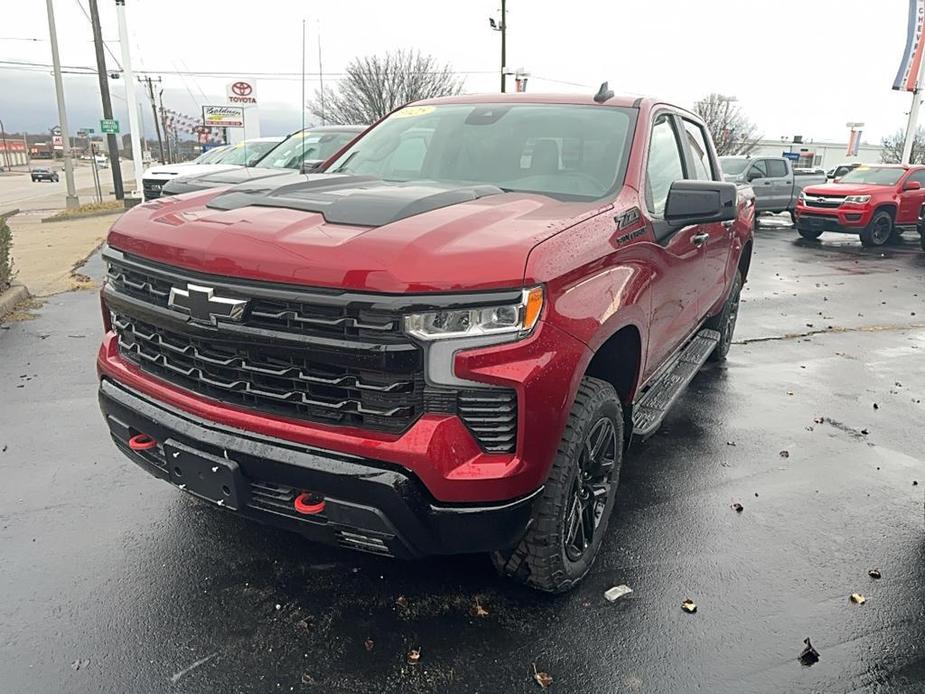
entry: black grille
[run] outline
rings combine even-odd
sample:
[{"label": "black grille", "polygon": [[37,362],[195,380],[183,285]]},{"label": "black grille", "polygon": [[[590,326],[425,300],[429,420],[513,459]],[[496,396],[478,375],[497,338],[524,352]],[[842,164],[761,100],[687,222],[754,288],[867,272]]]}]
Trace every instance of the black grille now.
[{"label": "black grille", "polygon": [[[346,351],[298,348],[247,343],[225,338],[200,338],[116,313],[112,324],[118,336],[120,354],[147,372],[185,388],[228,403],[322,423],[357,426],[395,432],[404,430],[421,414],[423,407],[423,379],[421,375],[420,353],[416,350],[382,359],[377,369],[367,369],[357,365],[355,357]],[[388,363],[393,370],[383,368]]]},{"label": "black grille", "polygon": [[457,401],[457,410],[459,415],[485,450],[494,453],[507,453],[515,451],[517,430],[517,397],[514,391],[503,389],[495,390],[459,391]]}]

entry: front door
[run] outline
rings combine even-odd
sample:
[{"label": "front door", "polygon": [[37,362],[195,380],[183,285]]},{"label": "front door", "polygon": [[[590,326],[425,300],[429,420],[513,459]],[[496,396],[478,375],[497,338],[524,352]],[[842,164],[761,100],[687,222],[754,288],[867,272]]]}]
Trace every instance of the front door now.
[{"label": "front door", "polygon": [[902,225],[917,224],[922,209],[925,204],[925,169],[921,169],[910,174],[903,183],[903,187],[910,182],[916,182],[920,184],[921,188],[917,190],[903,190],[899,196],[899,211],[895,222]]},{"label": "front door", "polygon": [[793,175],[783,159],[766,159],[765,163],[768,173],[769,188],[770,190],[768,208],[774,211],[786,211],[790,206],[790,200],[793,188]]},{"label": "front door", "polygon": [[769,178],[767,169],[766,160],[759,159],[753,162],[747,172],[746,179],[752,187],[756,195],[755,205],[757,211],[764,211],[772,209],[773,205],[774,192],[772,187],[773,183]]}]

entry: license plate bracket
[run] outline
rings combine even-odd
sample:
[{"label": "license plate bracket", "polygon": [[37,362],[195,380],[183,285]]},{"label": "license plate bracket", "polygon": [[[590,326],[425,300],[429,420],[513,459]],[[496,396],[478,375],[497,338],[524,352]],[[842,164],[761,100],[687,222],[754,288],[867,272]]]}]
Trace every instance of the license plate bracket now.
[{"label": "license plate bracket", "polygon": [[199,451],[172,440],[167,440],[163,446],[171,482],[180,488],[198,497],[229,509],[236,510],[240,507],[240,496],[239,491],[242,485],[242,476],[238,464],[230,460]]}]

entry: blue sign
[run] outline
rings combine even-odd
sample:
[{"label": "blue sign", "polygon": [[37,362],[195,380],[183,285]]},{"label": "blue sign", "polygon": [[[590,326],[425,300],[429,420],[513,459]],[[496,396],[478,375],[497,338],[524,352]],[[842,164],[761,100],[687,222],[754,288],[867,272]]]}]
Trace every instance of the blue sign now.
[{"label": "blue sign", "polygon": [[800,157],[800,154],[796,152],[786,152],[786,151],[782,153],[783,158],[789,159],[791,161],[799,161]]}]

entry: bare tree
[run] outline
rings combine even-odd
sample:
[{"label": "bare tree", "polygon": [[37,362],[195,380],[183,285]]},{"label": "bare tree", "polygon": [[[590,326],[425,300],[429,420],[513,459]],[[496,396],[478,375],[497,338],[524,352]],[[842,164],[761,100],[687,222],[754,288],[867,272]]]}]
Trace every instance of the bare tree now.
[{"label": "bare tree", "polygon": [[387,53],[383,56],[370,56],[354,59],[348,64],[345,75],[335,89],[325,88],[323,93],[316,89],[314,100],[310,107],[312,113],[326,123],[341,124],[370,124],[396,108],[410,102],[422,99],[459,94],[463,86],[463,81],[457,78],[449,65],[439,65],[433,57],[414,51],[399,50]]},{"label": "bare tree", "polygon": [[[881,157],[881,163],[900,163],[902,159],[902,155],[905,142],[905,133],[902,129],[892,135],[882,138],[881,143],[882,148]],[[915,164],[921,164],[925,163],[925,130],[919,128],[916,133],[913,143],[911,152],[910,163]]]},{"label": "bare tree", "polygon": [[718,155],[744,155],[755,149],[760,139],[756,127],[744,114],[735,97],[712,93],[695,103],[695,111],[704,121],[712,136]]}]

